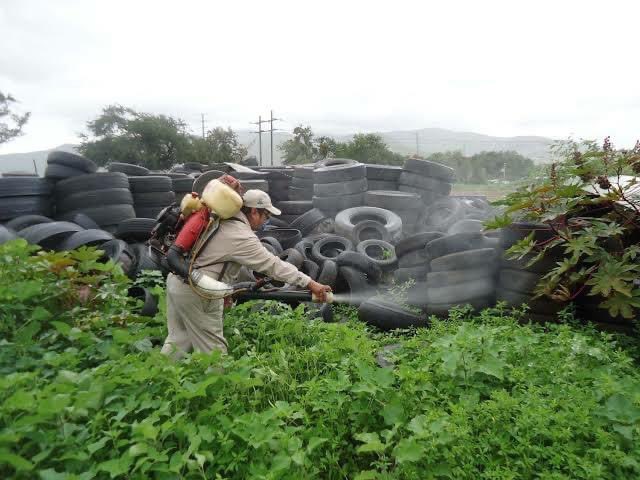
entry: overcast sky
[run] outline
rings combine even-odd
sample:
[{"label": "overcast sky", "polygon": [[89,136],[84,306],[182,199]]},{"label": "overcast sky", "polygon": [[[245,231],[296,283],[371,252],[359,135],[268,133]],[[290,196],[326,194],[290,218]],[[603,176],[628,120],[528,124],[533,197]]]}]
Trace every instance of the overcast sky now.
[{"label": "overcast sky", "polygon": [[640,135],[640,74],[638,25],[640,9],[639,2],[541,1],[339,1],[140,1],[1,0],[0,7],[0,91],[12,93],[32,115],[24,136],[0,147],[0,153],[23,152],[77,142],[86,122],[98,115],[103,106],[116,102],[142,111],[175,115],[200,130],[200,112],[206,115],[207,127],[222,126],[248,130],[261,113],[264,119],[272,108],[277,116],[287,120],[278,125],[289,130],[298,123],[309,124],[316,130],[343,133],[436,127],[502,136],[523,135],[598,138],[610,135],[617,146],[631,146]]}]

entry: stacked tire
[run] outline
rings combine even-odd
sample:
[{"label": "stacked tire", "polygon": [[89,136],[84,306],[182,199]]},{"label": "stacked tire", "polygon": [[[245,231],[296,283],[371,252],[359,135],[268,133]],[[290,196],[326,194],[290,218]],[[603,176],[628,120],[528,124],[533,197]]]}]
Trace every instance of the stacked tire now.
[{"label": "stacked tire", "polygon": [[429,205],[440,198],[449,195],[452,185],[455,180],[455,171],[451,168],[437,163],[424,160],[412,159],[406,159],[403,169],[398,179],[398,188],[400,191],[413,193],[420,195],[425,206]]},{"label": "stacked tire", "polygon": [[170,174],[171,182],[171,190],[174,192],[177,203],[181,202],[185,195],[191,193],[193,189],[194,178],[189,176],[185,174]]},{"label": "stacked tire", "polygon": [[429,260],[429,271],[426,277],[425,305],[427,313],[437,315],[446,315],[450,309],[456,306],[469,304],[475,309],[486,308],[494,303],[495,291],[495,275],[498,268],[500,255],[499,241],[495,238],[486,237],[482,232],[466,232],[457,234],[443,236],[427,243],[425,250]]},{"label": "stacked tire", "polygon": [[276,202],[289,200],[289,191],[292,181],[293,170],[283,168],[281,169],[272,169],[264,170],[268,173],[267,178],[269,186],[269,193],[272,201]]},{"label": "stacked tire", "polygon": [[396,282],[401,283],[413,280],[416,284],[413,289],[417,294],[415,300],[411,302],[419,306],[425,303],[420,292],[427,288],[424,284],[429,268],[429,259],[425,247],[431,241],[440,238],[444,235],[440,232],[422,232],[408,237],[400,241],[396,246],[395,250],[398,260],[398,267],[394,272],[394,278]]},{"label": "stacked tire", "polygon": [[116,230],[119,223],[125,220],[136,217],[136,213],[133,207],[133,199],[129,186],[129,180],[124,173],[116,172],[96,173],[71,177],[60,181],[55,185],[54,194],[56,209],[56,218],[60,220],[72,221],[76,215],[83,214],[93,220],[99,227],[112,233]]},{"label": "stacked tire", "polygon": [[369,190],[376,190],[397,191],[399,178],[403,170],[400,166],[368,164],[366,166],[366,176]]},{"label": "stacked tire", "polygon": [[293,176],[288,191],[288,196],[289,200],[297,201],[302,200],[312,200],[313,194],[313,165],[301,165],[293,167]]},{"label": "stacked tire", "polygon": [[421,214],[424,207],[421,202],[421,198],[418,194],[406,192],[383,190],[371,190],[365,193],[365,205],[372,207],[384,208],[397,214],[402,219],[402,232],[404,236],[408,236],[414,233],[418,227]]},{"label": "stacked tire", "polygon": [[52,202],[51,198],[52,188],[52,183],[45,178],[35,177],[29,177],[14,176],[0,178],[0,222],[10,220],[21,215],[30,215],[50,216],[52,213]]},{"label": "stacked tire", "polygon": [[368,188],[365,165],[350,159],[331,159],[320,163],[313,173],[313,206],[329,216],[334,216],[339,212],[351,208],[364,205],[364,194]]},{"label": "stacked tire", "polygon": [[97,165],[89,159],[80,155],[64,151],[51,151],[47,157],[47,166],[45,170],[45,178],[55,182],[67,178],[97,172]]},{"label": "stacked tire", "polygon": [[275,206],[282,211],[282,214],[276,218],[289,224],[290,224],[302,215],[313,209],[313,204],[311,200],[290,200],[286,201],[275,202]]},{"label": "stacked tire", "polygon": [[232,172],[231,175],[240,180],[245,190],[250,190],[254,189],[263,191],[269,194],[268,174],[264,172],[254,171],[249,171],[245,172]]},{"label": "stacked tire", "polygon": [[[528,308],[522,320],[537,323],[557,322],[556,315],[558,311],[565,307],[566,303],[553,301],[546,297],[536,297],[535,290],[544,275],[556,266],[556,262],[560,260],[561,256],[556,257],[553,251],[529,266],[536,256],[535,252],[528,254],[521,259],[512,260],[503,255],[500,265],[498,285],[496,293],[496,301],[505,302],[508,307],[520,307],[525,303]],[[501,245],[506,250],[518,241],[523,239],[532,234],[535,241],[542,244],[552,239],[555,234],[548,225],[528,222],[514,222],[508,227],[501,230]]]},{"label": "stacked tire", "polygon": [[129,177],[130,186],[133,197],[133,202],[135,209],[136,216],[139,218],[155,218],[161,210],[175,202],[176,198],[175,194],[172,190],[172,180],[170,177],[157,175],[151,175],[147,176],[133,176]]}]

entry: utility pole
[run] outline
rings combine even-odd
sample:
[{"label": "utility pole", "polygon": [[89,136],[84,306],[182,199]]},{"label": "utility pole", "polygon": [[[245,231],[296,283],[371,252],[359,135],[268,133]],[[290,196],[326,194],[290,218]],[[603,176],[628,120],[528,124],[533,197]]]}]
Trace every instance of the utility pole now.
[{"label": "utility pole", "polygon": [[274,129],[273,124],[274,121],[280,121],[283,119],[274,118],[273,115],[273,110],[271,110],[270,113],[270,131],[269,129],[270,135],[270,165],[272,166],[274,165],[273,160],[273,146],[274,148],[273,139],[273,132],[279,129]]},{"label": "utility pole", "polygon": [[202,138],[205,139],[205,117],[204,113],[201,113],[201,117],[202,131]]},{"label": "utility pole", "polygon": [[251,133],[257,133],[259,136],[259,165],[262,166],[262,134],[264,131],[262,128],[262,123],[266,123],[269,121],[267,120],[262,120],[261,116],[259,116],[258,122],[250,122],[253,124],[257,124],[258,126],[258,130],[257,132],[255,131]]},{"label": "utility pole", "polygon": [[420,155],[419,140],[419,133],[416,129],[415,135],[416,139],[416,155],[418,156]]}]

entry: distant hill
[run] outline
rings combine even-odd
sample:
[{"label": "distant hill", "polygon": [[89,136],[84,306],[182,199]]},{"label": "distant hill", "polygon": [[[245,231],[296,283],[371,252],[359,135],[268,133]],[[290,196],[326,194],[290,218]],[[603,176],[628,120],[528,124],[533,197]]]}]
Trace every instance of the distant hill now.
[{"label": "distant hill", "polygon": [[[413,154],[418,152],[422,155],[453,150],[461,150],[466,156],[485,151],[512,150],[532,159],[536,163],[550,162],[549,146],[554,142],[549,138],[532,136],[496,137],[469,132],[460,132],[443,129],[430,128],[426,129],[384,132],[377,132],[392,150],[402,154]],[[22,170],[33,171],[35,162],[39,174],[43,174],[46,164],[47,154],[54,149],[75,152],[77,145],[65,144],[48,150],[25,153],[6,154],[0,155],[0,173],[9,171]],[[259,145],[257,134],[244,130],[236,131],[240,143],[248,147],[249,154],[259,157]],[[274,165],[281,165],[280,151],[276,147],[292,137],[292,134],[285,132],[275,132],[274,137]],[[262,153],[264,165],[270,165],[270,134],[262,134]],[[353,135],[333,135],[329,132],[322,132],[322,135],[331,136],[341,142],[350,140]]]}]

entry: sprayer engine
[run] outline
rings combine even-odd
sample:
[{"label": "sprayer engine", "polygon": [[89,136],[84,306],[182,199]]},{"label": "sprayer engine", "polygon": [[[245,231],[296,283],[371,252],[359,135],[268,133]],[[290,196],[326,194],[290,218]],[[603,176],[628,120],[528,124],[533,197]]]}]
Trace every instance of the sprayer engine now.
[{"label": "sprayer engine", "polygon": [[164,255],[168,252],[169,248],[174,242],[178,233],[184,222],[183,216],[181,214],[181,206],[174,204],[163,209],[156,218],[156,224],[152,230],[149,241],[150,247]]}]

